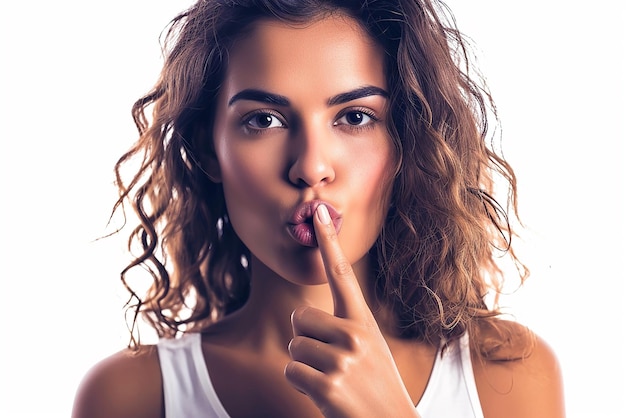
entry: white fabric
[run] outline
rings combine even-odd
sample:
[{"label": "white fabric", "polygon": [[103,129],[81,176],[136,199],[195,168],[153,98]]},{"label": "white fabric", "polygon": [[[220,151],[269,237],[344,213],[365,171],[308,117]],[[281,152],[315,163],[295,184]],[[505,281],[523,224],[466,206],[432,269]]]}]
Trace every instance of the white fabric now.
[{"label": "white fabric", "polygon": [[466,334],[456,343],[447,348],[443,355],[438,353],[425,391],[417,406],[418,412],[422,418],[452,417],[457,418],[484,418],[479,399],[472,367],[468,336]]},{"label": "white fabric", "polygon": [[[158,344],[158,349],[163,385],[166,418],[194,418],[198,417],[217,418],[230,418],[219,399],[211,382],[202,351],[200,334],[192,333],[177,339],[161,339]],[[459,343],[451,346],[442,354],[438,354],[426,389],[416,409],[422,418],[483,418],[473,374],[467,336],[463,336]]]},{"label": "white fabric", "polygon": [[161,339],[158,344],[158,351],[162,377],[166,418],[194,418],[198,417],[215,418],[229,418],[228,414],[218,398],[210,379],[202,351],[201,342],[201,334],[191,333],[176,339]]}]

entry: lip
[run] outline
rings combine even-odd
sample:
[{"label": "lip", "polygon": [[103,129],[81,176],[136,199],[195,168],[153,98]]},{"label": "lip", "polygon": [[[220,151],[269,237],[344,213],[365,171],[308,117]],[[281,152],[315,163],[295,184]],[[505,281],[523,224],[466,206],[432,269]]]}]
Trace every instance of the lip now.
[{"label": "lip", "polygon": [[298,244],[309,247],[318,247],[313,224],[313,216],[317,208],[320,204],[324,204],[328,209],[332,221],[337,233],[341,230],[342,218],[338,211],[330,204],[322,200],[313,200],[304,202],[296,207],[288,221],[287,228],[290,235]]}]

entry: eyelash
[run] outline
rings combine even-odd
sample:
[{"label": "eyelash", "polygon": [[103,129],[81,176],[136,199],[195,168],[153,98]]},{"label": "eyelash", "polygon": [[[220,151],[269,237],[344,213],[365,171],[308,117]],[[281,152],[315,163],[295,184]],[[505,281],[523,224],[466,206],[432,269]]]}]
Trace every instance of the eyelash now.
[{"label": "eyelash", "polygon": [[264,109],[260,109],[249,113],[244,116],[242,120],[242,126],[245,131],[249,134],[258,135],[266,133],[269,129],[278,128],[278,127],[257,128],[250,125],[250,123],[254,118],[259,116],[264,115],[270,116],[278,120],[281,124],[280,128],[288,127],[283,117],[279,113],[272,110]]},{"label": "eyelash", "polygon": [[372,110],[365,108],[358,107],[356,108],[351,108],[347,109],[341,113],[338,119],[339,120],[343,118],[352,113],[359,113],[364,115],[370,118],[369,122],[362,125],[340,124],[336,121],[333,126],[343,126],[352,131],[356,133],[366,130],[373,129],[380,120]]},{"label": "eyelash", "polygon": [[[281,128],[288,128],[287,124],[283,116],[279,113],[270,109],[260,109],[249,113],[244,116],[241,124],[246,133],[254,135],[261,135],[267,133],[270,129]],[[350,131],[357,133],[374,128],[376,124],[380,122],[380,120],[372,110],[365,108],[358,107],[356,108],[349,108],[341,112],[336,120],[333,124],[333,126],[337,126]],[[254,127],[250,125],[254,118],[262,115],[266,115],[278,120],[282,126],[271,126],[264,128]],[[338,121],[350,114],[354,114],[355,113],[359,113],[364,115],[371,119],[367,123],[360,125],[353,125],[349,123],[339,123]]]}]

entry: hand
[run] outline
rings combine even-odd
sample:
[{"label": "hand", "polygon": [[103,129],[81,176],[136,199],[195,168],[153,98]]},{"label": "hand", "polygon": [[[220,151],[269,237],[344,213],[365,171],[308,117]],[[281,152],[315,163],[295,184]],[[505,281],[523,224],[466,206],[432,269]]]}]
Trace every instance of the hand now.
[{"label": "hand", "polygon": [[311,398],[326,417],[418,417],[417,412],[403,383],[388,346],[364,297],[354,273],[339,244],[336,233],[325,206],[320,204],[313,219],[317,240],[324,264],[334,304],[334,316],[313,307],[298,308],[292,313],[293,338],[288,348],[292,361],[285,367],[285,374],[289,382],[297,389]]}]

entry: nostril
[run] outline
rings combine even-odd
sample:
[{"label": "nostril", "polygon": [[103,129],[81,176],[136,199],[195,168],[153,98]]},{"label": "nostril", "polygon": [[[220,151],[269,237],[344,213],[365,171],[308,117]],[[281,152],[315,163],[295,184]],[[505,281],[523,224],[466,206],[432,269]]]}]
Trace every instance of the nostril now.
[{"label": "nostril", "polygon": [[290,159],[288,169],[289,180],[298,188],[318,187],[333,181],[334,177],[334,163],[333,150],[319,133],[306,131],[308,132],[301,132],[299,136],[292,141],[289,155]]},{"label": "nostril", "polygon": [[328,181],[327,177],[322,179],[317,182],[309,182],[299,177],[295,183],[291,182],[299,189],[304,189],[313,187],[317,187],[325,185]]},{"label": "nostril", "polygon": [[308,187],[309,187],[308,183],[301,178],[298,178],[296,182],[295,181],[295,186],[300,189],[304,189]]}]

